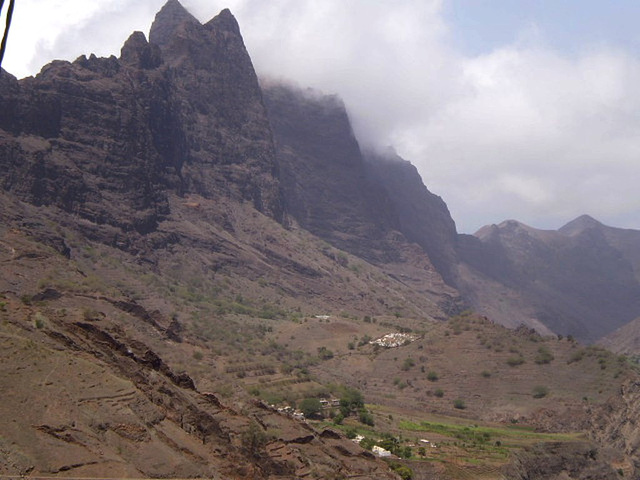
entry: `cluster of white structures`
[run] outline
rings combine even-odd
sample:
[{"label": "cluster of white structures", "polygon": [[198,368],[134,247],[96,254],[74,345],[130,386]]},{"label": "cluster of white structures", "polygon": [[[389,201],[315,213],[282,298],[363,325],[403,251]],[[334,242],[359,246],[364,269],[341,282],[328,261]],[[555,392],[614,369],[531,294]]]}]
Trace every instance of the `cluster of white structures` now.
[{"label": "cluster of white structures", "polygon": [[295,409],[290,406],[278,407],[277,408],[273,405],[269,406],[276,409],[278,413],[289,416],[297,420],[305,421],[305,417],[303,413],[299,410]]},{"label": "cluster of white structures", "polygon": [[389,333],[377,339],[368,342],[373,345],[378,345],[382,347],[389,348],[393,348],[408,344],[420,338],[417,335],[405,333]]}]

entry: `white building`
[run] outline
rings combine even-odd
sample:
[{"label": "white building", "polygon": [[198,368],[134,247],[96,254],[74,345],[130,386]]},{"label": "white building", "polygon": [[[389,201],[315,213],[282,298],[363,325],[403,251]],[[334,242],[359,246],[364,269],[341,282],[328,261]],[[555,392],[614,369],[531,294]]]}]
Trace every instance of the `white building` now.
[{"label": "white building", "polygon": [[380,457],[387,457],[391,456],[391,452],[381,447],[376,445],[377,446],[373,446],[372,451],[375,454]]}]

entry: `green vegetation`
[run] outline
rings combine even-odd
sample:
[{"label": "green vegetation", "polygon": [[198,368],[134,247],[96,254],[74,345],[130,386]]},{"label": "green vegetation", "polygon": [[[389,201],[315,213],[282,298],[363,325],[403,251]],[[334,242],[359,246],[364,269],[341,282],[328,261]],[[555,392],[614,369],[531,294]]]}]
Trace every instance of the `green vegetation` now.
[{"label": "green vegetation", "polygon": [[459,398],[458,398],[454,400],[453,403],[454,408],[459,409],[466,409],[466,404],[464,400]]},{"label": "green vegetation", "polygon": [[318,358],[322,360],[326,360],[330,359],[334,357],[334,353],[330,350],[325,347],[326,346],[320,346],[322,347],[318,347],[317,351],[318,355]]},{"label": "green vegetation", "polygon": [[538,433],[531,427],[517,425],[499,426],[488,426],[451,423],[422,421],[418,423],[404,420],[399,422],[399,428],[408,431],[432,433],[469,443],[481,443],[485,444],[490,440],[499,440],[502,446],[508,446],[512,447],[529,445],[541,442],[565,442],[574,441],[578,438],[576,434],[556,433]]},{"label": "green vegetation", "polygon": [[516,356],[512,356],[507,359],[506,362],[510,367],[513,367],[521,365],[525,363],[525,359],[522,355],[518,355]]},{"label": "green vegetation", "polygon": [[36,312],[34,315],[34,324],[37,329],[42,329],[45,325],[45,323],[47,319],[41,312]]},{"label": "green vegetation", "polygon": [[359,412],[359,421],[363,424],[374,427],[374,419],[371,413],[365,410],[366,409],[361,409]]},{"label": "green vegetation", "polygon": [[401,368],[403,371],[407,371],[411,369],[414,365],[415,367],[415,361],[413,360],[414,359],[410,357],[405,359]]},{"label": "green vegetation", "polygon": [[538,352],[534,359],[535,363],[540,365],[544,364],[548,364],[554,360],[554,356],[546,346],[541,346],[538,350]]},{"label": "green vegetation", "polygon": [[312,418],[320,414],[322,410],[322,406],[318,398],[305,398],[298,403],[298,407],[307,418]]},{"label": "green vegetation", "polygon": [[364,398],[362,394],[359,390],[353,388],[347,387],[342,387],[340,397],[340,411],[345,417],[349,416],[353,412],[358,412],[364,408]]},{"label": "green vegetation", "polygon": [[535,398],[541,398],[545,397],[549,394],[549,390],[546,386],[538,385],[533,388],[532,396]]},{"label": "green vegetation", "polygon": [[586,353],[586,349],[580,348],[571,354],[568,360],[567,359],[567,364],[571,364],[572,363],[581,361],[584,357]]},{"label": "green vegetation", "polygon": [[438,380],[439,378],[438,374],[434,371],[429,371],[427,375],[427,380],[434,382]]},{"label": "green vegetation", "polygon": [[413,470],[409,467],[405,465],[401,464],[397,462],[390,462],[389,467],[394,471],[404,480],[411,480],[413,477]]}]

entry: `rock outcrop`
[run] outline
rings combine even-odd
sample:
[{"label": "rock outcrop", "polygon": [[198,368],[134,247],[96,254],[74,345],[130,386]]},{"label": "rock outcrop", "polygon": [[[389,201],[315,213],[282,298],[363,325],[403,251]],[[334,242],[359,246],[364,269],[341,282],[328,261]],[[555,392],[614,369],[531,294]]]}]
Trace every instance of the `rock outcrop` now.
[{"label": "rock outcrop", "polygon": [[152,28],[152,37],[157,43],[148,43],[141,32],[136,32],[126,42],[119,58],[80,57],[73,63],[56,61],[44,67],[38,76],[18,82],[9,76],[2,75],[0,128],[4,131],[0,138],[1,184],[4,189],[35,205],[53,205],[94,223],[114,226],[125,232],[133,231],[143,235],[156,230],[158,223],[169,214],[168,193],[196,193],[209,197],[225,196],[252,202],[258,210],[279,221],[283,219],[274,146],[257,79],[234,18],[227,9],[205,25],[200,24],[176,1],[170,1],[159,13]]}]

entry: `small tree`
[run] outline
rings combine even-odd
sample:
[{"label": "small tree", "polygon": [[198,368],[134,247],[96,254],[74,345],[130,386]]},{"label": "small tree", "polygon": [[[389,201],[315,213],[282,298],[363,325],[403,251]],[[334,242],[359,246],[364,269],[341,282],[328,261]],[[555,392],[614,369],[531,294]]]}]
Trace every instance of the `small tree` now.
[{"label": "small tree", "polygon": [[360,409],[364,408],[364,398],[362,394],[359,390],[353,388],[345,387],[340,398],[340,409],[342,413],[346,418],[351,412],[360,410]]},{"label": "small tree", "polygon": [[306,398],[301,400],[298,407],[306,417],[311,418],[318,415],[322,410],[322,406],[318,398]]},{"label": "small tree", "polygon": [[359,410],[359,421],[364,424],[370,426],[374,426],[374,419],[371,413],[370,413],[364,409]]},{"label": "small tree", "polygon": [[328,349],[324,346],[320,347],[319,346],[317,350],[318,354],[318,357],[322,360],[327,360],[333,358],[334,355],[332,351]]}]

